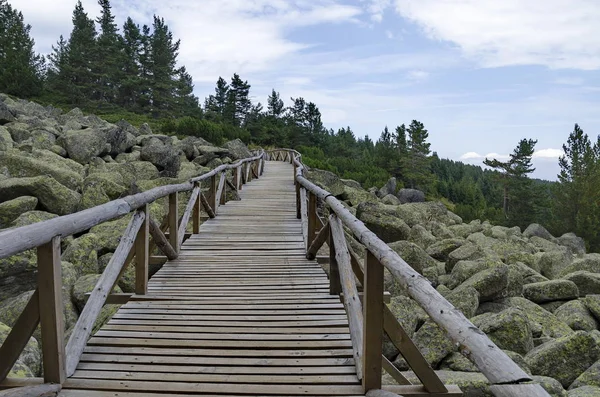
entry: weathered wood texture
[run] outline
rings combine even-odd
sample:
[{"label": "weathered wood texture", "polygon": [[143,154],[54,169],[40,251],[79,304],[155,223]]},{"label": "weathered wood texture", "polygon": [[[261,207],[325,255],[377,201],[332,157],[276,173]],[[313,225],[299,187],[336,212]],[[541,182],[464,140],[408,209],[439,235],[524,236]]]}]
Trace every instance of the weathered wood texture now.
[{"label": "weathered wood texture", "polygon": [[216,218],[205,221],[199,231],[184,242],[177,259],[166,262],[148,283],[148,295],[134,295],[88,343],[76,371],[64,384],[63,396],[138,396],[159,394],[178,395],[327,395],[364,396],[356,371],[346,313],[339,297],[329,295],[329,280],[320,265],[306,259],[301,224],[296,217],[294,184],[290,176],[292,165],[284,163],[267,163],[263,175],[248,184],[240,191],[242,201],[231,201],[220,207]]},{"label": "weathered wood texture", "polygon": [[435,322],[445,329],[452,340],[460,345],[462,350],[476,365],[483,374],[494,384],[529,381],[531,377],[527,374],[516,364],[483,333],[478,330],[467,318],[432,287],[428,280],[419,274],[402,259],[397,253],[390,248],[344,207],[342,203],[326,191],[318,187],[299,174],[296,179],[305,188],[316,194],[320,199],[324,200],[331,209],[366,247],[381,264],[390,271],[395,278],[399,280],[407,290],[411,297],[417,301]]},{"label": "weathered wood texture", "polygon": [[55,396],[62,388],[60,384],[43,384],[41,385],[27,386],[4,390],[0,392],[0,397],[46,397]]},{"label": "weathered wood texture", "polygon": [[224,164],[212,170],[185,183],[156,187],[145,192],[136,194],[72,214],[25,226],[0,232],[0,258],[4,258],[49,242],[52,238],[58,235],[65,237],[70,235],[88,230],[92,227],[109,220],[117,218],[167,195],[174,193],[192,190],[195,182],[206,180],[222,172],[259,159],[263,154],[239,161],[234,164]]},{"label": "weathered wood texture", "polygon": [[71,376],[75,370],[97,317],[105,302],[123,266],[129,252],[133,246],[137,236],[138,231],[144,222],[145,218],[145,212],[136,212],[132,218],[125,231],[120,243],[94,288],[73,330],[66,347],[66,362],[67,376]]}]

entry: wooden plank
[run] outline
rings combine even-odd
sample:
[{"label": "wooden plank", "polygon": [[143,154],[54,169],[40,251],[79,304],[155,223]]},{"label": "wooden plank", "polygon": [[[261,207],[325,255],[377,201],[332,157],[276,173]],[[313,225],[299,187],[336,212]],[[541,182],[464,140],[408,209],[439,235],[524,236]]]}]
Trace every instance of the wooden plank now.
[{"label": "wooden plank", "polygon": [[[239,354],[231,356],[222,355],[216,356],[197,356],[165,354],[159,356],[147,355],[113,354],[98,354],[84,353],[81,359],[85,362],[126,363],[132,364],[185,365],[190,365],[203,366],[208,365],[221,366],[225,365],[242,366],[270,367],[275,366],[287,366],[322,367],[342,365],[343,366],[350,365],[354,366],[354,360],[350,357],[313,357],[273,356],[269,356],[262,354],[259,356],[243,356]],[[90,348],[99,347],[108,347],[106,346],[90,346]],[[155,348],[157,350],[165,351],[165,349]],[[277,350],[269,349],[269,351],[277,352]],[[283,348],[282,351],[289,351]],[[176,351],[182,349],[172,349]],[[250,353],[256,349],[251,349]],[[239,352],[247,352],[242,350]]]},{"label": "wooden plank", "polygon": [[169,203],[168,221],[169,233],[169,242],[171,246],[177,254],[179,251],[179,244],[178,231],[179,227],[178,223],[179,219],[178,211],[178,195],[179,194],[175,193],[170,194],[168,199]]},{"label": "wooden plank", "polygon": [[398,384],[403,385],[410,385],[412,384],[393,364],[388,358],[382,355],[382,367]]},{"label": "wooden plank", "polygon": [[180,247],[183,243],[186,232],[186,229],[190,218],[194,210],[198,195],[201,189],[197,186],[192,191],[190,199],[187,204],[179,226],[178,233],[178,237],[177,246]]},{"label": "wooden plank", "polygon": [[315,194],[311,192],[308,192],[308,234],[307,239],[308,237],[307,249],[312,244],[315,238],[317,225],[318,221],[317,220],[317,198]]},{"label": "wooden plank", "polygon": [[4,381],[9,373],[33,334],[40,320],[39,303],[39,291],[36,289],[30,298],[27,304],[15,322],[10,332],[0,347],[0,382]]},{"label": "wooden plank", "polygon": [[443,328],[454,342],[464,347],[464,351],[470,352],[469,357],[492,384],[508,384],[531,380],[531,376],[527,374],[487,337],[484,333],[479,330],[459,311],[433,288],[427,279],[417,272],[396,253],[392,250],[351,213],[343,204],[328,192],[320,188],[302,176],[297,174],[297,179],[301,184],[327,203],[330,208],[343,222],[358,239],[361,243],[367,247],[386,269],[406,287],[411,297],[416,300],[434,321]]},{"label": "wooden plank", "polygon": [[[363,347],[363,376],[362,380],[365,391],[376,389],[381,389],[382,375],[382,363],[381,359],[382,355],[383,331],[383,282],[384,276],[383,267],[375,257],[371,253],[367,251],[365,262],[364,295],[364,329],[363,336],[364,340]],[[348,262],[348,271],[350,266]]]},{"label": "wooden plank", "polygon": [[[195,197],[195,202],[193,207],[192,226],[192,233],[198,235],[201,222],[201,214],[202,206],[200,197],[201,189],[201,185],[198,181],[195,185],[195,188],[198,188],[198,191]],[[235,167],[234,170],[238,170]]]},{"label": "wooden plank", "polygon": [[220,174],[217,191],[216,192],[216,206],[214,207],[215,211],[215,213],[218,213],[219,207],[220,205],[224,204],[223,196],[225,185],[226,174],[224,172]]},{"label": "wooden plank", "polygon": [[[110,371],[78,370],[70,379],[105,379],[114,380],[145,381],[168,380],[168,382],[220,383],[224,383],[229,387],[232,377],[230,374],[196,373],[192,374],[167,372],[166,374],[158,373],[135,372],[129,371]],[[292,384],[308,384],[312,385],[327,384],[351,384],[355,385],[358,383],[355,375],[339,374],[329,374],[325,375],[317,374],[288,375],[280,374],[271,375],[265,374],[235,374],[235,383],[241,383],[267,385]]]},{"label": "wooden plank", "polygon": [[[457,386],[453,385],[448,385],[447,387],[448,391],[443,393],[430,392],[426,390],[423,386],[419,385],[386,385],[382,387],[386,391],[395,393],[403,397],[462,397],[463,395],[462,391]],[[520,397],[526,397],[524,395]]]},{"label": "wooden plank", "polygon": [[275,385],[270,385],[266,386],[260,385],[240,383],[232,383],[227,386],[227,390],[223,390],[223,385],[218,383],[169,382],[149,381],[110,380],[88,379],[68,379],[63,386],[64,388],[89,389],[109,390],[128,391],[152,391],[157,392],[166,391],[184,393],[223,393],[230,394],[271,395],[324,395],[328,396],[337,395],[345,395],[358,394],[362,393],[362,387],[358,385],[301,385],[297,384]]},{"label": "wooden plank", "polygon": [[59,384],[42,384],[44,385],[27,386],[11,389],[0,391],[0,397],[36,397],[49,396],[56,395],[63,387]]},{"label": "wooden plank", "polygon": [[119,245],[115,251],[108,264],[95,286],[88,301],[84,307],[70,337],[66,347],[66,352],[67,356],[66,361],[67,376],[73,375],[80,357],[85,347],[86,342],[92,330],[94,323],[114,285],[126,258],[128,253],[133,246],[138,232],[145,220],[145,213],[141,211],[137,211],[133,216],[122,236]]},{"label": "wooden plank", "polygon": [[307,260],[314,260],[318,251],[327,240],[329,236],[329,224],[326,224],[319,232],[314,240],[311,244],[307,251],[306,256]]},{"label": "wooden plank", "polygon": [[405,331],[400,323],[388,307],[384,305],[383,309],[384,323],[384,329],[391,341],[399,350],[415,374],[422,382],[426,390],[432,393],[443,393],[447,391],[446,387],[426,360]]},{"label": "wooden plank", "polygon": [[200,197],[202,206],[209,216],[209,218],[215,218],[215,214],[213,209],[210,204],[208,200],[203,193],[200,193]]},{"label": "wooden plank", "polygon": [[[78,370],[113,371],[129,371],[133,372],[162,373],[213,374],[230,374],[228,375],[243,374],[249,375],[258,374],[265,374],[304,375],[354,374],[354,367],[352,366],[305,367],[285,366],[268,366],[264,367],[250,366],[213,366],[207,367],[179,365],[159,365],[137,364],[98,363],[94,362],[83,362],[78,365]],[[356,382],[355,376],[353,381]]]},{"label": "wooden plank", "polygon": [[350,332],[356,365],[357,377],[361,380],[364,376],[363,363],[363,346],[364,342],[363,331],[363,319],[362,308],[353,274],[350,267],[350,257],[348,253],[342,225],[339,219],[334,214],[329,217],[330,232],[335,250],[335,258],[334,262],[337,263],[339,271],[338,279],[345,297],[344,302],[349,321]]},{"label": "wooden plank", "polygon": [[65,358],[63,306],[61,271],[61,255],[60,236],[57,236],[47,243],[37,248],[39,309],[44,380],[47,383],[54,383],[61,384],[66,379]]},{"label": "wooden plank", "polygon": [[137,212],[143,214],[143,221],[138,230],[135,240],[136,265],[135,268],[135,293],[140,295],[146,294],[148,289],[148,282],[149,248],[149,208],[146,204]]},{"label": "wooden plank", "polygon": [[153,240],[155,244],[165,255],[168,259],[173,260],[177,258],[178,254],[171,245],[165,236],[161,229],[159,224],[152,218],[149,218],[149,231],[152,236]]},{"label": "wooden plank", "polygon": [[[82,358],[83,362],[98,362],[133,363],[142,362],[147,364],[162,357],[166,357],[161,363],[165,364],[196,365],[208,365],[213,364],[217,365],[244,366],[321,366],[354,365],[351,349],[301,349],[285,350],[240,348],[232,350],[228,349],[168,349],[145,347],[87,346]],[[202,359],[210,357],[224,361],[196,361],[196,357]],[[281,360],[272,362],[267,361],[276,358]],[[261,358],[266,360],[263,364],[259,361]],[[188,358],[195,360],[189,361],[184,361]],[[247,361],[242,360],[249,357]],[[232,356],[235,360],[231,360]]]}]

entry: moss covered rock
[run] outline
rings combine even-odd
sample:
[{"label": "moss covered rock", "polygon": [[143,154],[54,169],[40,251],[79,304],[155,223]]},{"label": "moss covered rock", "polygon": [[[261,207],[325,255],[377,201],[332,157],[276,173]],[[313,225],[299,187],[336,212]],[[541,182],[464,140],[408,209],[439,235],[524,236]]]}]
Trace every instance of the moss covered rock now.
[{"label": "moss covered rock", "polygon": [[598,329],[598,323],[592,315],[583,301],[579,300],[573,300],[562,305],[553,312],[557,319],[563,322],[574,330],[592,331]]},{"label": "moss covered rock", "polygon": [[411,267],[421,274],[423,274],[423,269],[438,265],[437,262],[427,254],[424,250],[414,243],[407,241],[399,241],[388,244],[390,248],[400,255]]},{"label": "moss covered rock", "polygon": [[444,239],[428,246],[426,252],[432,257],[437,260],[446,262],[451,252],[456,250],[466,243],[466,240],[461,238],[454,238],[450,239]]},{"label": "moss covered rock", "polygon": [[523,293],[524,297],[536,303],[542,303],[561,300],[569,300],[579,298],[579,292],[577,286],[574,282],[567,280],[551,280],[549,281],[528,284],[523,287]]},{"label": "moss covered rock", "polygon": [[471,261],[479,259],[485,255],[483,253],[477,245],[468,243],[462,245],[448,253],[447,257],[446,266],[446,270],[449,274],[456,264],[461,261]]},{"label": "moss covered rock", "polygon": [[586,271],[594,273],[600,273],[600,254],[596,253],[591,253],[575,259],[571,264],[563,269],[560,275],[563,276],[576,271]]},{"label": "moss covered rock", "polygon": [[527,317],[521,310],[515,308],[511,308],[496,314],[489,313],[472,318],[471,321],[495,343],[502,349],[513,351],[521,354],[525,354],[534,348],[532,332]]},{"label": "moss covered rock", "polygon": [[424,310],[412,299],[406,296],[393,296],[388,305],[389,309],[395,316],[409,335],[412,335],[428,318],[428,316]]},{"label": "moss covered rock", "polygon": [[0,201],[3,202],[23,196],[33,196],[37,198],[41,207],[49,212],[60,215],[64,215],[72,213],[76,211],[81,197],[80,194],[66,187],[50,176],[43,176],[23,178],[11,178],[4,180],[0,180]]},{"label": "moss covered rock", "polygon": [[[7,377],[30,377],[38,375],[41,370],[41,352],[39,344],[35,338],[31,337],[22,352],[17,362]],[[12,329],[9,326],[1,322],[0,323],[0,344],[1,346]]]},{"label": "moss covered rock", "polygon": [[429,364],[434,368],[449,354],[457,350],[456,344],[450,340],[445,331],[432,321],[428,320],[413,336],[413,340],[415,344],[419,349]]},{"label": "moss covered rock", "polygon": [[584,270],[580,270],[566,275],[561,278],[574,282],[577,285],[580,297],[583,297],[589,294],[600,294],[600,274],[594,273]]},{"label": "moss covered rock", "polygon": [[594,338],[584,331],[578,331],[571,334],[543,344],[530,351],[525,357],[525,359],[533,374],[552,377],[560,382],[564,387],[568,387],[574,380],[591,366],[595,362],[600,358],[600,349],[595,342]]},{"label": "moss covered rock", "polygon": [[426,229],[421,225],[416,225],[411,228],[409,237],[409,241],[413,242],[421,248],[426,250],[438,240]]},{"label": "moss covered rock", "polygon": [[585,386],[578,388],[569,390],[568,395],[568,397],[600,397],[600,387],[590,386]]},{"label": "moss covered rock", "polygon": [[524,298],[516,297],[512,297],[500,301],[501,308],[507,306],[520,309],[525,315],[529,321],[533,336],[536,337],[543,336],[551,338],[557,338],[571,334],[573,330],[561,321],[556,318],[553,314],[534,303]]},{"label": "moss covered rock", "polygon": [[600,295],[589,295],[582,299],[586,306],[592,314],[596,319],[596,320],[600,321]]},{"label": "moss covered rock", "polygon": [[508,267],[505,265],[499,265],[477,273],[461,284],[458,288],[465,288],[471,286],[475,288],[479,294],[479,298],[480,302],[484,302],[504,297],[508,286]]},{"label": "moss covered rock", "polygon": [[22,214],[26,212],[31,211],[35,209],[38,203],[38,199],[36,197],[26,196],[22,196],[11,200],[0,203],[0,228],[6,228],[16,219]]},{"label": "moss covered rock", "polygon": [[92,158],[99,157],[110,152],[111,148],[106,139],[106,134],[101,130],[94,128],[90,128],[83,130],[76,130],[64,131],[57,141],[57,143],[67,151],[69,157],[81,164],[88,164]]},{"label": "moss covered rock", "polygon": [[456,289],[447,293],[444,297],[464,314],[468,318],[473,317],[475,314],[479,305],[479,292],[472,286],[465,286],[465,287]]},{"label": "moss covered rock", "polygon": [[42,175],[50,175],[57,181],[70,189],[75,191],[79,189],[83,180],[80,174],[75,170],[65,167],[61,161],[51,161],[55,158],[47,156],[43,159],[37,156],[24,153],[20,151],[15,150],[7,152],[0,152],[0,164],[7,168],[10,175],[15,178],[26,177],[34,177]]},{"label": "moss covered rock", "polygon": [[[93,290],[101,275],[95,274],[89,274],[79,278],[73,286],[72,297],[73,302],[79,311],[83,310],[87,299],[85,294],[90,292]],[[118,309],[118,305],[105,305],[102,309],[93,327],[93,333],[99,329],[115,314]],[[112,292],[115,293],[121,293],[122,291],[119,287],[115,287]]]},{"label": "moss covered rock", "polygon": [[98,257],[97,248],[99,244],[98,236],[93,233],[88,233],[74,240],[63,254],[62,259],[72,263],[79,275],[92,274],[98,274]]},{"label": "moss covered rock", "polygon": [[580,375],[577,378],[570,386],[570,389],[574,389],[579,388],[585,386],[591,386],[600,387],[600,361],[597,361],[592,365]]},{"label": "moss covered rock", "polygon": [[479,372],[479,370],[470,360],[460,353],[455,352],[448,355],[440,364],[439,369],[442,370],[448,370],[464,372]]},{"label": "moss covered rock", "polygon": [[[482,374],[478,372],[465,372],[440,370],[436,372],[437,376],[441,379],[444,384],[453,385],[457,385],[463,393],[463,397],[494,397],[494,395],[489,389],[489,383],[486,377]],[[411,371],[401,373],[413,384],[421,384],[421,382],[415,374]]]},{"label": "moss covered rock", "polygon": [[358,205],[356,214],[357,218],[364,222],[366,226],[386,243],[402,240],[406,240],[410,237],[411,228],[401,219],[397,217],[396,206],[389,206],[382,204],[367,202]]},{"label": "moss covered rock", "polygon": [[451,280],[448,285],[451,288],[455,288],[463,282],[478,273],[482,271],[493,267],[502,265],[502,262],[495,259],[485,258],[473,261],[467,260],[460,261],[456,263],[451,272]]},{"label": "moss covered rock", "polygon": [[83,187],[82,198],[79,206],[79,210],[83,210],[91,208],[112,201],[108,195],[100,184],[89,184]]},{"label": "moss covered rock", "polygon": [[128,214],[118,219],[102,223],[90,229],[90,233],[92,233],[97,237],[96,241],[98,245],[96,247],[99,256],[103,255],[109,252],[114,252],[120,243],[121,238],[131,219],[131,215]]}]

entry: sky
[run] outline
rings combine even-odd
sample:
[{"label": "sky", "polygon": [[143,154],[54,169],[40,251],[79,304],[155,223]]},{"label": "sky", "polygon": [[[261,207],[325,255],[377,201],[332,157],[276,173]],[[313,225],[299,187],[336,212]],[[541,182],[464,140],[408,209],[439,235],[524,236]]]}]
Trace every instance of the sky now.
[{"label": "sky", "polygon": [[[557,160],[575,122],[595,141],[600,129],[600,0],[592,0],[177,0],[113,0],[111,4],[119,26],[130,15],[138,25],[150,24],[154,14],[162,16],[181,43],[179,60],[194,78],[195,92],[202,100],[212,92],[219,76],[229,79],[235,72],[251,84],[253,101],[264,103],[273,88],[290,104],[290,97],[303,97],[319,106],[325,126],[334,130],[349,125],[357,137],[369,136],[376,141],[386,124],[390,129],[414,119],[423,122],[428,130],[432,149],[441,157],[481,165],[484,158],[505,159],[522,138],[537,139],[534,177],[554,180],[558,171]],[[31,25],[37,51],[46,55],[61,34],[69,37],[74,0],[8,0]],[[82,0],[85,10],[94,18],[100,14],[95,0]]]}]

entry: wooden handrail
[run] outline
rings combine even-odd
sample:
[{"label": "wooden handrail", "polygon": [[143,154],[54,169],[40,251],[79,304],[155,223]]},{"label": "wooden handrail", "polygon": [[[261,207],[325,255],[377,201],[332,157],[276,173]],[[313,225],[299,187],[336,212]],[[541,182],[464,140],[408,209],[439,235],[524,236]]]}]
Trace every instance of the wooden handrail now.
[{"label": "wooden handrail", "polygon": [[[177,258],[179,249],[186,235],[185,230],[192,216],[195,233],[199,230],[201,203],[211,218],[216,216],[200,189],[201,181],[208,180],[212,181],[211,200],[216,200],[215,177],[221,175],[220,185],[224,192],[223,183],[227,169],[233,169],[239,176],[241,167],[253,164],[260,165],[265,153],[261,152],[252,157],[218,167],[185,183],[162,186],[101,205],[80,212],[25,226],[0,232],[0,259],[38,246],[38,286],[4,342],[0,347],[0,381],[4,380],[36,328],[41,322],[44,375],[44,381],[60,384],[74,373],[98,315],[129,262],[135,257],[135,294],[142,295],[147,294],[148,270],[150,258],[150,234],[154,242],[169,259]],[[60,247],[60,238],[85,231],[101,223],[124,215],[135,211],[114,253],[91,293],[74,328],[66,347],[64,343],[64,326],[62,318],[62,301]],[[162,227],[149,217],[148,205],[158,199],[169,196],[169,213]],[[178,192],[193,191],[182,218],[178,217]],[[121,304],[129,299],[126,295],[116,300]],[[163,231],[169,227],[168,239]]]},{"label": "wooden handrail", "polygon": [[[388,270],[407,290],[409,294],[448,335],[453,341],[459,344],[461,352],[471,359],[492,385],[517,384],[527,389],[530,396],[549,396],[536,384],[523,384],[533,380],[482,332],[478,329],[457,309],[436,291],[426,279],[406,263],[403,259],[372,232],[329,192],[320,188],[304,177],[305,166],[301,163],[301,153],[290,149],[277,149],[266,151],[268,158],[281,158],[280,151],[293,155],[296,172],[295,179],[301,190],[313,194],[327,205],[331,212],[335,214],[367,250],[367,257],[371,257]],[[307,194],[300,194],[301,205],[306,205],[304,201]],[[364,296],[368,300],[368,293]]]},{"label": "wooden handrail", "polygon": [[67,376],[71,376],[75,371],[88,339],[91,334],[94,324],[124,264],[128,254],[135,242],[137,234],[145,220],[145,212],[139,211],[134,214],[125,231],[117,248],[111,258],[106,268],[100,277],[80,315],[67,344],[66,349],[66,364]]},{"label": "wooden handrail", "polygon": [[49,242],[53,238],[59,235],[64,237],[89,230],[90,228],[99,224],[119,217],[131,212],[144,205],[152,203],[158,199],[173,193],[189,191],[194,188],[194,183],[206,180],[219,173],[259,159],[263,154],[242,160],[236,163],[222,165],[200,176],[196,177],[185,183],[162,186],[151,189],[145,192],[132,195],[72,214],[58,217],[45,221],[0,232],[0,259],[13,255]]},{"label": "wooden handrail", "polygon": [[344,294],[344,305],[348,314],[349,326],[357,375],[359,379],[363,379],[363,364],[362,360],[363,338],[363,315],[359,296],[353,273],[351,269],[350,257],[347,247],[342,225],[339,219],[335,215],[331,215],[329,219],[329,223],[335,250],[335,257],[338,267],[342,290]]}]

